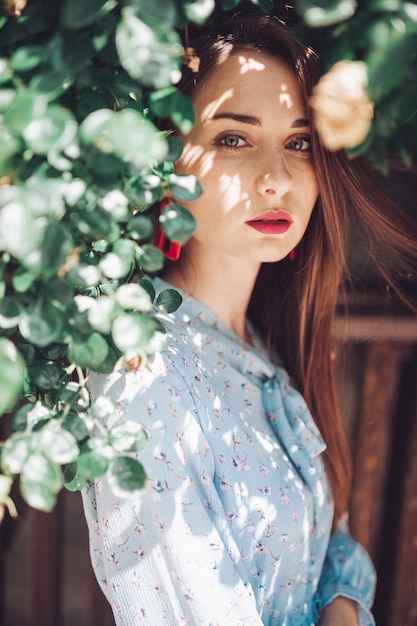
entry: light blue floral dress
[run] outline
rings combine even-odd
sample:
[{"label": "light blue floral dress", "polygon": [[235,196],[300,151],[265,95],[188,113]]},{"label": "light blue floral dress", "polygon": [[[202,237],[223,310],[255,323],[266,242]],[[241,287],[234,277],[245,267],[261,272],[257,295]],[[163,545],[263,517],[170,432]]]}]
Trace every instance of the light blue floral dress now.
[{"label": "light blue floral dress", "polygon": [[[93,397],[105,393],[117,399],[118,409],[106,426],[125,419],[137,420],[145,427],[150,439],[139,455],[148,475],[147,489],[142,499],[122,501],[113,495],[105,479],[99,478],[82,492],[90,536],[92,563],[99,583],[112,606],[117,626],[182,626],[318,626],[320,610],[338,594],[357,600],[360,626],[375,624],[369,609],[373,599],[375,580],[374,569],[365,551],[350,538],[342,526],[331,536],[333,506],[321,456],[325,445],[301,395],[292,386],[284,369],[271,363],[263,348],[245,344],[208,309],[195,299],[184,294],[184,302],[177,313],[160,316],[169,333],[165,350],[154,358],[150,368],[136,372],[120,371],[109,376],[91,374],[90,387]],[[170,286],[155,278],[157,292]]]}]

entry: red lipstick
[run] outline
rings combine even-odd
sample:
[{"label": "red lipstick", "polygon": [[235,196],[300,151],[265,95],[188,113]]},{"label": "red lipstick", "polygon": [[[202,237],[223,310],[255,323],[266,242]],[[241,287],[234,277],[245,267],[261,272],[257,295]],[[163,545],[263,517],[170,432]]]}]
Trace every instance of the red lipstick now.
[{"label": "red lipstick", "polygon": [[284,211],[269,211],[252,219],[245,223],[263,234],[283,234],[288,230],[293,220],[289,214]]}]

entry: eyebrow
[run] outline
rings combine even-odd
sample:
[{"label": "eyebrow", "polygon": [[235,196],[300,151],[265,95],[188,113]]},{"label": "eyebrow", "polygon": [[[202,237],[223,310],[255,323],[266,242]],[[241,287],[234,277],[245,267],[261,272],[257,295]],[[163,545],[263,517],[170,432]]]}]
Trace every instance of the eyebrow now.
[{"label": "eyebrow", "polygon": [[[221,112],[216,114],[205,120],[208,121],[213,120],[230,119],[241,123],[250,125],[255,126],[262,126],[262,122],[261,118],[254,116],[234,113],[232,112]],[[294,120],[291,125],[292,128],[302,128],[310,126],[307,118],[301,118]]]}]

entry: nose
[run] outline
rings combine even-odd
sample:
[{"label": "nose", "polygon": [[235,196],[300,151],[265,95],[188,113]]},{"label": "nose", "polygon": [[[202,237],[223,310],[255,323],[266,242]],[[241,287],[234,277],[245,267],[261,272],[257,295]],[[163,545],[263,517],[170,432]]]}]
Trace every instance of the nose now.
[{"label": "nose", "polygon": [[266,156],[262,159],[256,181],[257,190],[260,194],[275,196],[273,195],[283,196],[289,189],[292,181],[292,177],[286,165],[284,158],[280,155],[275,154],[270,156]]}]

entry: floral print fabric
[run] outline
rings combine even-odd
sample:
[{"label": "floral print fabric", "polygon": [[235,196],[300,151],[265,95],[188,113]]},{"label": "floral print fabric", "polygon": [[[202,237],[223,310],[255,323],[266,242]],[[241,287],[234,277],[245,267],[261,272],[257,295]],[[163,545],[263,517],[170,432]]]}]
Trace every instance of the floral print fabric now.
[{"label": "floral print fabric", "polygon": [[[144,426],[150,439],[139,455],[149,479],[142,499],[122,501],[113,495],[103,477],[90,484],[83,492],[84,507],[90,533],[92,563],[99,583],[112,606],[117,625],[186,626],[317,626],[321,608],[339,594],[357,600],[361,626],[375,624],[369,609],[373,598],[374,570],[367,554],[342,528],[330,537],[333,507],[321,454],[326,447],[301,395],[291,385],[286,371],[271,362],[262,348],[245,344],[198,301],[184,294],[184,302],[177,313],[159,316],[169,332],[166,348],[152,360],[151,366],[137,372],[120,371],[108,376],[91,374],[90,388],[93,397],[106,392],[116,398],[119,406],[106,427],[124,419],[137,420]],[[157,291],[170,286],[160,279],[154,279]]]}]

